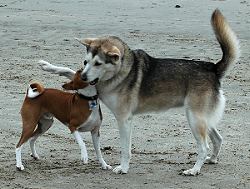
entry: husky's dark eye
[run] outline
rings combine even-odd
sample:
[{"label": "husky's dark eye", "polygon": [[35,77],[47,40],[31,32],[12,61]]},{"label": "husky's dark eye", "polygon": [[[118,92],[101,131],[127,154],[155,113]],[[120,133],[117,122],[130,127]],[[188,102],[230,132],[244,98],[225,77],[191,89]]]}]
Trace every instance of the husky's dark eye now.
[{"label": "husky's dark eye", "polygon": [[102,64],[98,62],[97,63],[96,61],[95,66],[100,66]]},{"label": "husky's dark eye", "polygon": [[84,59],[84,65],[88,64],[87,63],[86,59],[85,61]]}]

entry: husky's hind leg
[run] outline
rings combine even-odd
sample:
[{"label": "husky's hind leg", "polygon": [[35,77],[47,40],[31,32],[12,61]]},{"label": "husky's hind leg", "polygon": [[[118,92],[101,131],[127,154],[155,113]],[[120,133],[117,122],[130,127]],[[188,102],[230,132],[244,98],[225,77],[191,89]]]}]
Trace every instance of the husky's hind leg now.
[{"label": "husky's hind leg", "polygon": [[208,117],[208,124],[209,136],[212,142],[213,146],[213,151],[211,157],[207,157],[207,162],[210,163],[217,163],[217,157],[220,151],[221,146],[223,141],[222,136],[221,136],[216,128],[216,127],[220,120],[223,114],[225,105],[225,99],[223,95],[222,91],[220,91],[217,102],[216,106],[212,112]]},{"label": "husky's hind leg", "polygon": [[200,170],[205,161],[206,160],[208,147],[207,142],[207,126],[206,122],[205,115],[201,112],[192,111],[192,110],[188,108],[187,111],[187,115],[190,127],[195,138],[197,143],[198,149],[198,153],[197,160],[193,168],[188,170],[186,170],[182,173],[185,175],[196,175],[200,173]]}]

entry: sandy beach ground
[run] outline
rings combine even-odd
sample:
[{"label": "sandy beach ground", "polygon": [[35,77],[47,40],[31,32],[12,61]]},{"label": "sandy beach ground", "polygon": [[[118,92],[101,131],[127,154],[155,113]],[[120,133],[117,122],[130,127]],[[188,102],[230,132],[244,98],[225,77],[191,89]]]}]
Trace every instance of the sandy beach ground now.
[{"label": "sandy beach ground", "polygon": [[[250,0],[170,0],[166,1],[134,0],[119,1],[115,0],[39,0],[0,0],[0,112],[0,188],[58,188],[62,189],[75,188],[195,188],[250,188],[250,54]],[[23,149],[23,160],[25,169],[22,173],[15,170],[15,146],[20,136],[21,126],[20,109],[28,83],[31,79],[41,81],[45,86],[59,88],[67,79],[41,71],[36,63],[41,58],[54,64],[67,66],[73,69],[80,68],[85,54],[85,49],[72,38],[77,37],[81,38],[108,35],[115,35],[127,42],[132,49],[141,48],[153,56],[207,60],[216,62],[221,56],[221,51],[210,26],[210,18],[212,11],[219,7],[240,39],[242,55],[239,61],[223,80],[223,88],[227,101],[224,117],[218,127],[224,139],[218,165],[204,165],[199,176],[193,177],[186,177],[179,174],[184,169],[191,168],[196,158],[196,145],[186,120],[185,114],[183,109],[170,110],[164,113],[139,115],[134,117],[133,122],[132,156],[129,174],[123,175],[117,175],[110,171],[101,170],[96,160],[89,132],[83,134],[88,149],[90,160],[89,165],[83,165],[80,161],[80,151],[69,130],[60,123],[56,121],[53,127],[37,141],[37,149],[41,159],[35,162],[29,155],[30,151],[28,143]],[[103,125],[101,129],[101,145],[107,149],[103,151],[104,159],[113,166],[119,164],[119,135],[115,119],[106,107],[102,105],[104,116]],[[180,8],[175,7],[180,4]]]}]

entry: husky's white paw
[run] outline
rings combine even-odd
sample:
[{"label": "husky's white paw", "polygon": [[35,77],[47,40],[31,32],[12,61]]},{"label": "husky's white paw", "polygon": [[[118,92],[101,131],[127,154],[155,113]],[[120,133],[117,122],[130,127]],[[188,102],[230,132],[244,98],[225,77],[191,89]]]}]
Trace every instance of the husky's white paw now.
[{"label": "husky's white paw", "polygon": [[183,171],[183,175],[188,176],[195,176],[199,174],[200,174],[200,170],[198,170],[193,168],[188,170]]},{"label": "husky's white paw", "polygon": [[116,167],[113,169],[113,173],[114,172],[117,174],[127,174],[128,172],[128,168],[124,168],[120,165]]},{"label": "husky's white paw", "polygon": [[24,166],[22,165],[16,165],[17,170],[19,171],[23,171],[24,170]]},{"label": "husky's white paw", "polygon": [[206,162],[206,163],[211,164],[217,164],[218,163],[217,158],[209,157],[207,155]]}]

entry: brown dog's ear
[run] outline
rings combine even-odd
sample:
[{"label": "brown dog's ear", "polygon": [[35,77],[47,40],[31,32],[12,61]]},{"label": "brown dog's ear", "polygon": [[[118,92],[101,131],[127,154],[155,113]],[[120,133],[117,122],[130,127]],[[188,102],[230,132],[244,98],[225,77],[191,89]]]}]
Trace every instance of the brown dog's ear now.
[{"label": "brown dog's ear", "polygon": [[82,68],[78,70],[77,70],[75,74],[75,78],[76,77],[80,78],[81,76],[81,74],[83,70],[83,68]]},{"label": "brown dog's ear", "polygon": [[71,81],[71,82],[63,84],[62,87],[63,89],[68,90],[74,90],[73,81]]},{"label": "brown dog's ear", "polygon": [[89,38],[83,39],[75,38],[77,41],[87,47],[89,47],[91,43],[97,39],[98,38]]},{"label": "brown dog's ear", "polygon": [[81,78],[81,75],[82,69],[81,69],[77,71],[74,76],[73,80],[69,82],[64,84],[65,85],[62,85],[63,88],[67,90],[73,90],[82,89],[88,86],[89,85],[86,81],[85,83]]}]

